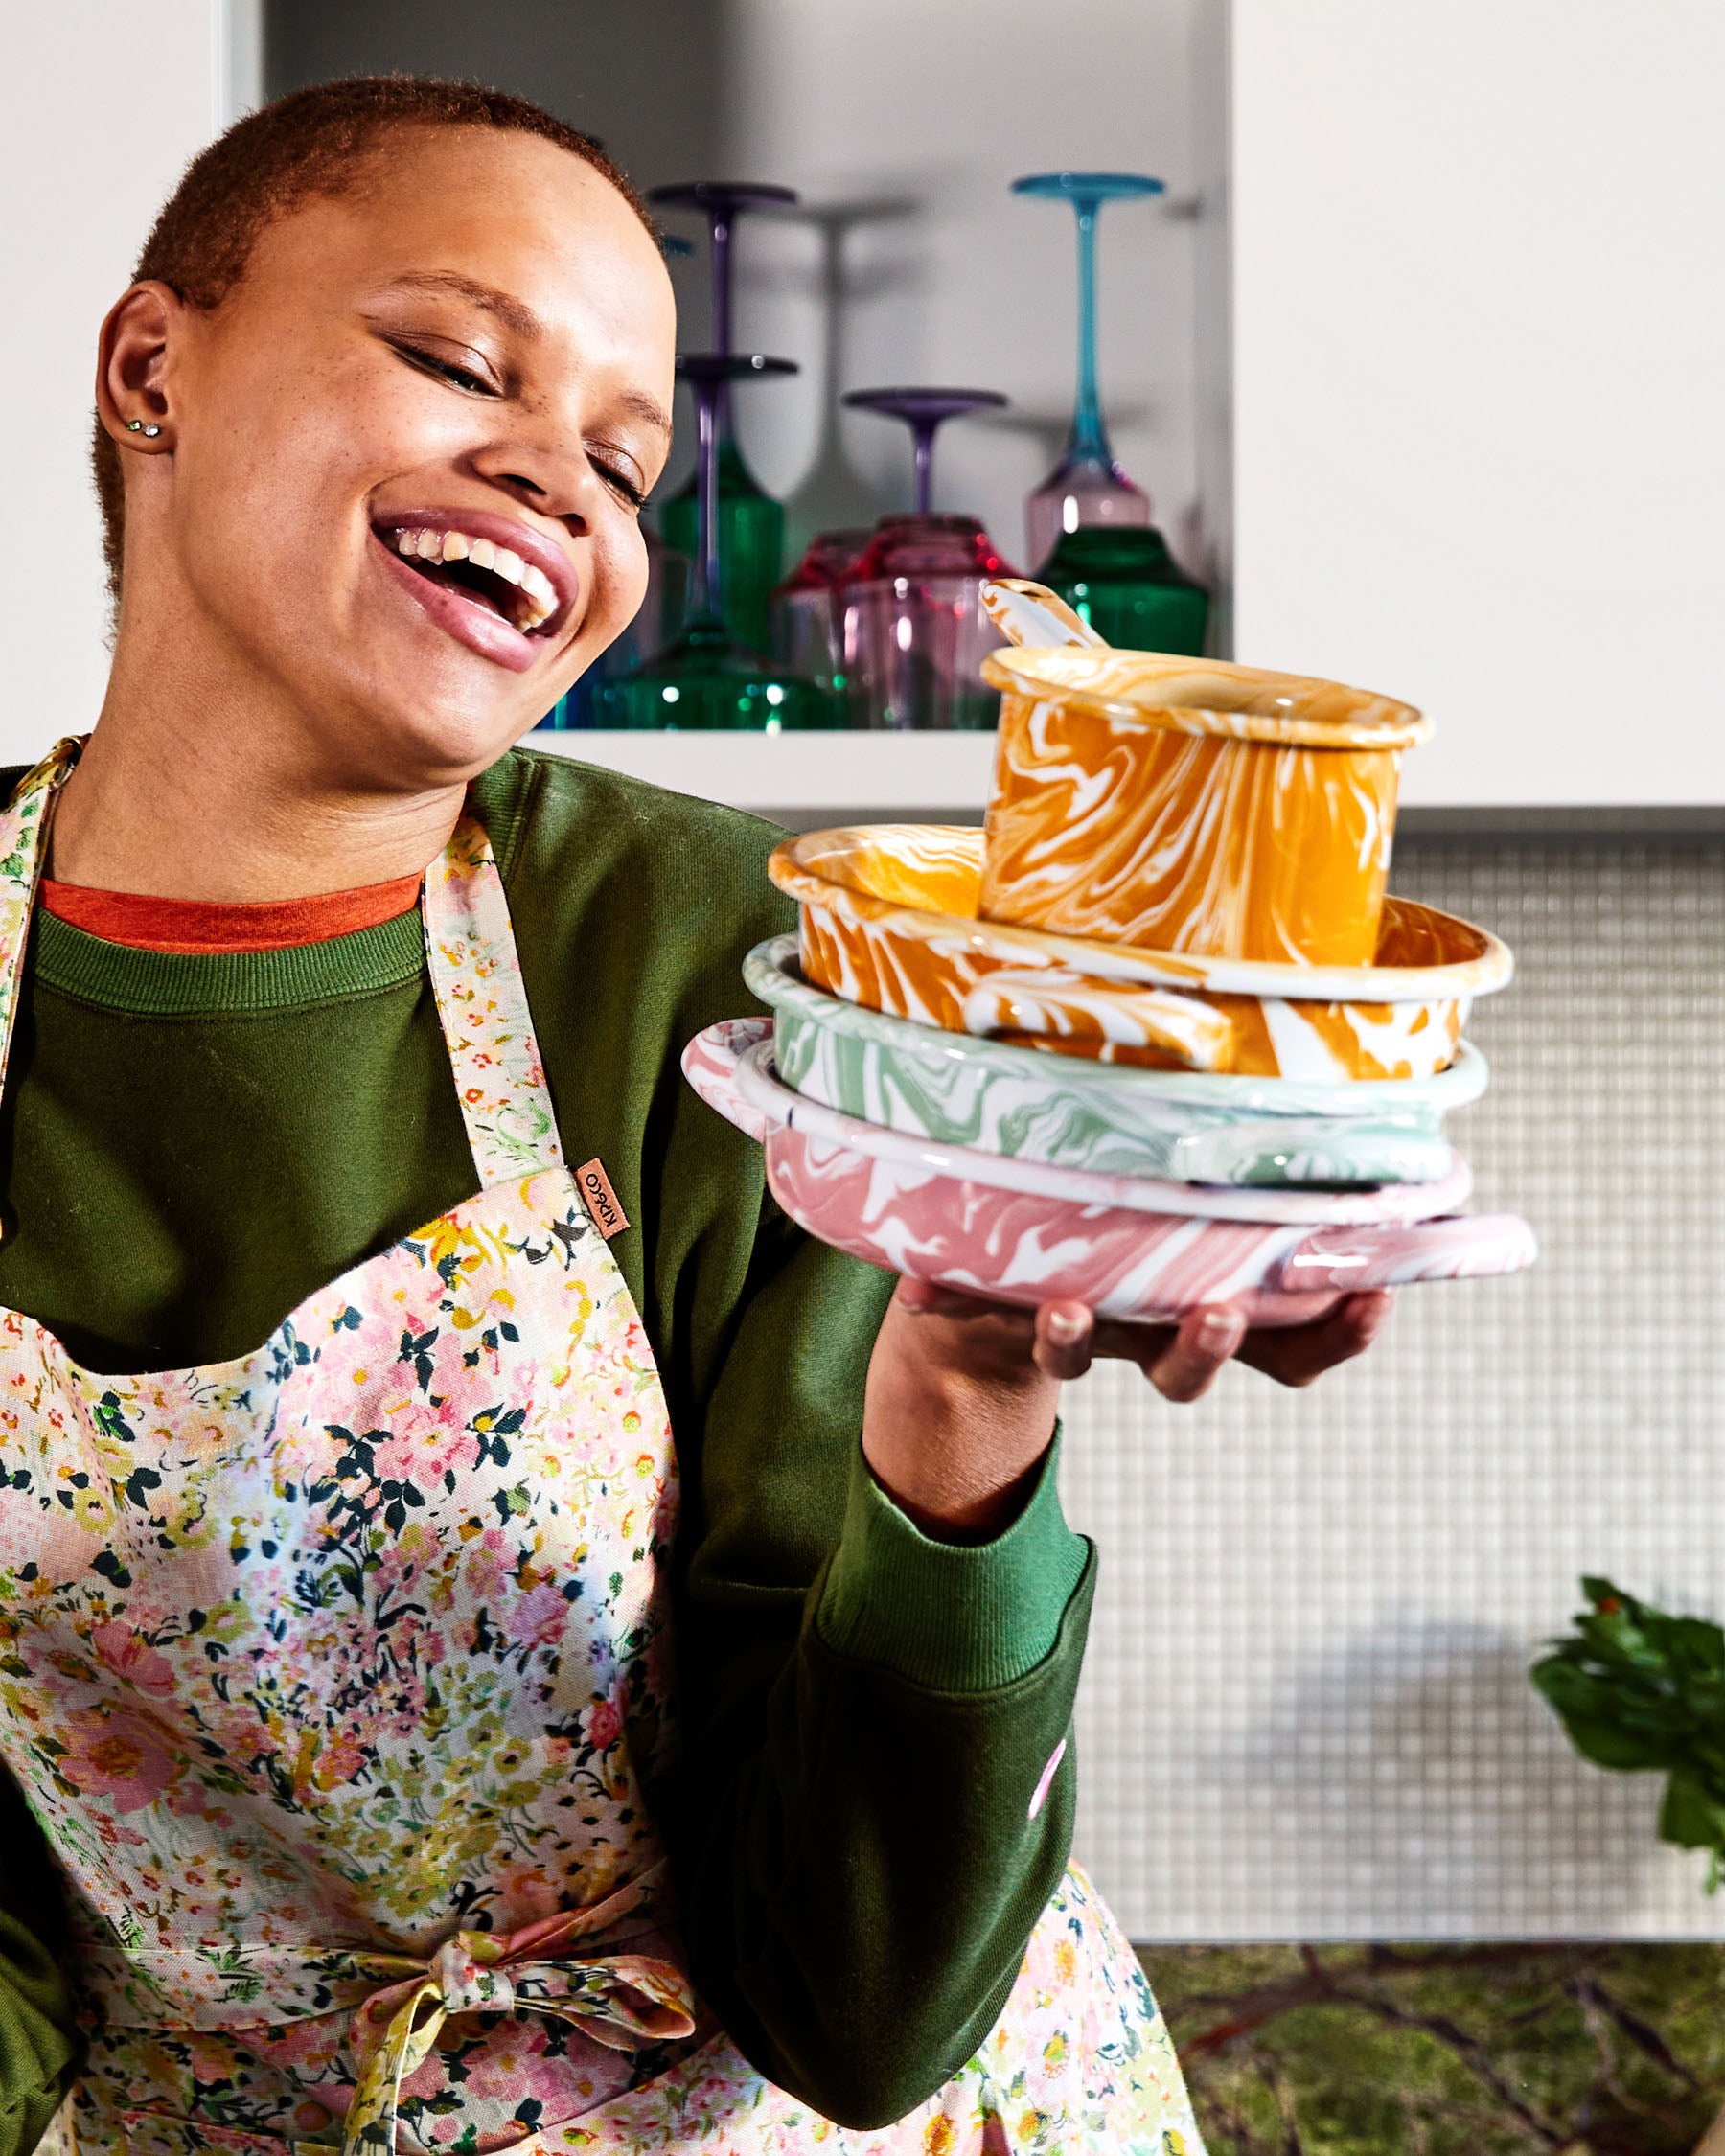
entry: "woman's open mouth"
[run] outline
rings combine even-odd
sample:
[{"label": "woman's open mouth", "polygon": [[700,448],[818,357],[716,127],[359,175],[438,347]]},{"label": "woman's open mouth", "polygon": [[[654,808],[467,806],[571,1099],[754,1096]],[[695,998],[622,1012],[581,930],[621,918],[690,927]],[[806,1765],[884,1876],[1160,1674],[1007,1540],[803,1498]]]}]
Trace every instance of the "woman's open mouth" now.
[{"label": "woman's open mouth", "polygon": [[379,535],[414,571],[430,583],[453,588],[483,607],[522,634],[541,634],[564,610],[552,582],[545,572],[515,550],[458,528],[408,527],[380,530]]}]

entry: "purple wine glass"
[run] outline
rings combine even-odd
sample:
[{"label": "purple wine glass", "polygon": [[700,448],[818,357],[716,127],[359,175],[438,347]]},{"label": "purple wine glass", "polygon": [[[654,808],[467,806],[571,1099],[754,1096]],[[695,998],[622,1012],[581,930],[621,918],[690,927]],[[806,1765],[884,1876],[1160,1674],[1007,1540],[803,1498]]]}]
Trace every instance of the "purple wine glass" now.
[{"label": "purple wine glass", "polygon": [[[783,570],[784,516],[782,506],[764,492],[745,462],[735,436],[729,382],[720,383],[717,421],[719,430],[717,520],[720,550],[725,565],[724,611],[732,630],[751,648],[764,649],[769,633],[769,601]],[[798,198],[794,189],[763,183],[698,181],[655,188],[648,198],[656,205],[694,210],[706,217],[711,240],[712,309],[710,353],[723,357],[734,352],[734,233],[738,218],[754,209],[792,206]],[[692,555],[700,544],[695,484],[692,480],[659,509],[659,531],[668,543]]]},{"label": "purple wine glass", "polygon": [[678,355],[677,372],[691,389],[697,411],[697,493],[699,530],[688,620],[666,648],[605,687],[605,710],[612,722],[631,729],[805,729],[835,724],[839,715],[830,699],[815,681],[762,657],[734,635],[724,620],[719,527],[721,398],[736,379],[796,374],[795,362],[756,354]]},{"label": "purple wine glass", "polygon": [[841,400],[844,405],[900,419],[910,428],[915,451],[915,514],[928,516],[932,508],[932,453],[935,433],[946,421],[980,409],[1004,408],[1009,401],[1000,393],[981,389],[891,387],[848,391]]},{"label": "purple wine glass", "polygon": [[1012,573],[976,516],[932,514],[933,439],[944,421],[979,409],[1003,407],[1008,400],[995,391],[947,388],[885,388],[850,392],[842,402],[901,420],[910,427],[915,454],[915,514],[884,517],[867,546],[836,586],[834,601],[853,725],[890,730],[983,730],[995,724],[999,699],[980,678],[980,661],[1000,640],[981,605],[981,585],[990,577]]}]

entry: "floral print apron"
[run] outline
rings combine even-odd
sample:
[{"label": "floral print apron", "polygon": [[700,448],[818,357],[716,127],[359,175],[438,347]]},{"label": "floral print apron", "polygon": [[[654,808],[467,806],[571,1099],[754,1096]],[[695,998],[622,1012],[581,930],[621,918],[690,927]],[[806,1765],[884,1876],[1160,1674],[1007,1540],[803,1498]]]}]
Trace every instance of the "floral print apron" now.
[{"label": "floral print apron", "polygon": [[[708,2151],[714,2156],[1045,2156],[1083,2149],[1175,2156],[1200,2148],[1167,2035],[1127,1944],[1076,1869],[1041,1918],[1003,2017],[976,2058],[910,2118],[878,2132],[840,2128],[759,2076],[700,2006],[682,1970],[662,1852],[640,1790],[672,1737],[666,1573],[678,1496],[672,1435],[652,1352],[621,1274],[564,1160],[498,874],[483,829],[465,815],[424,890],[428,966],[481,1187],[474,1197],[309,1297],[253,1354],[188,1370],[118,1377],[81,1367],[39,1323],[0,1312],[0,1747],[64,1870],[88,2063],[49,2137],[91,2156],[287,2156],[288,2144],[362,2155]],[[13,1025],[46,819],[79,745],[66,742],[24,781],[0,821],[0,1081]]]}]

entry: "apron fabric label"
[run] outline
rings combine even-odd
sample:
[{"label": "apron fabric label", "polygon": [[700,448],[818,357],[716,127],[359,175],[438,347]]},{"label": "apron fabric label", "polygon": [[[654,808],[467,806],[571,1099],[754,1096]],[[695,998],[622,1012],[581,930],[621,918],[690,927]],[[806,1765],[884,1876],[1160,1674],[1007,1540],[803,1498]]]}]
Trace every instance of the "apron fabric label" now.
[{"label": "apron fabric label", "polygon": [[630,1226],[600,1159],[595,1156],[577,1170],[578,1184],[590,1214],[603,1238],[609,1242]]}]

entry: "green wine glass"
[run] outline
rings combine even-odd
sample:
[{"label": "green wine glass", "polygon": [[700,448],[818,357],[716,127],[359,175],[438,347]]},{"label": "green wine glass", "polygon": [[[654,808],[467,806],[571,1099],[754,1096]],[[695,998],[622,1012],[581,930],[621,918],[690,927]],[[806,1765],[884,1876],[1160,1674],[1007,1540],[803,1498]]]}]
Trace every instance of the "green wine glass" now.
[{"label": "green wine glass", "polygon": [[697,412],[698,540],[688,615],[679,632],[655,656],[605,684],[600,696],[604,724],[633,730],[810,730],[840,724],[840,708],[814,680],[759,655],[729,629],[723,610],[724,567],[719,541],[720,406],[722,395],[734,380],[795,374],[795,362],[755,354],[678,355],[678,374],[690,387]]},{"label": "green wine glass", "polygon": [[[718,543],[724,570],[724,618],[748,650],[765,651],[770,639],[770,599],[783,573],[784,508],[762,490],[745,462],[735,436],[727,383],[722,387],[718,407]],[[799,199],[793,189],[769,184],[702,181],[656,187],[648,193],[653,205],[699,210],[708,220],[712,280],[711,352],[724,356],[733,350],[734,228],[739,216],[762,206],[791,206]],[[698,473],[661,507],[658,527],[667,543],[693,557],[700,548]]]}]

